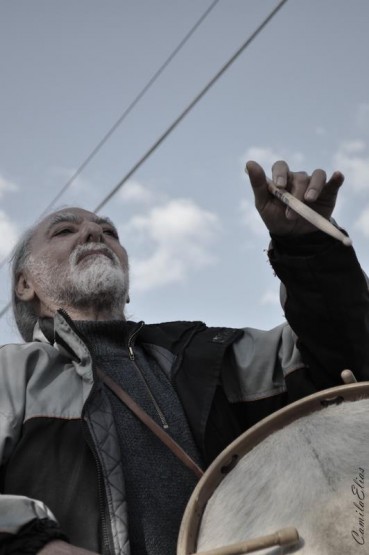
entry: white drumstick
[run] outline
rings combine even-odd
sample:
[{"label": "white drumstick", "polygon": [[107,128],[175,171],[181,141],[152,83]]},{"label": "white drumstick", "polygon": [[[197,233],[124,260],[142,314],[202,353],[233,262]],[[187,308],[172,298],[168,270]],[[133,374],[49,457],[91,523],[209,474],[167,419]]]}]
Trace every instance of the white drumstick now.
[{"label": "white drumstick", "polygon": [[195,553],[191,555],[240,555],[253,552],[270,547],[277,546],[292,546],[299,542],[299,535],[297,529],[291,527],[282,529],[273,534],[260,537],[250,540],[206,551]]},{"label": "white drumstick", "polygon": [[273,181],[266,176],[269,191],[282,202],[309,222],[322,231],[340,241],[346,246],[352,246],[352,240],[338,229],[328,220],[313,210],[308,206],[296,198],[283,188],[277,187]]}]

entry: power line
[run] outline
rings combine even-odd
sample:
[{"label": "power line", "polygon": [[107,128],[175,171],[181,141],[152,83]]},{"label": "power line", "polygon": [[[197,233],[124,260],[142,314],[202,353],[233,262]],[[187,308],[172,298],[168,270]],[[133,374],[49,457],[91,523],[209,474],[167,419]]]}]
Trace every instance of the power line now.
[{"label": "power line", "polygon": [[153,153],[187,115],[216,82],[226,71],[241,54],[253,41],[257,36],[288,0],[281,0],[279,3],[270,13],[251,35],[222,67],[200,92],[190,103],[159,138],[156,141],[131,169],[112,190],[99,204],[94,211],[98,212],[118,191],[139,168]]},{"label": "power line", "polygon": [[[128,106],[89,154],[56,195],[53,199],[40,214],[39,219],[46,215],[49,211],[72,184],[92,160],[127,117],[133,109],[157,80],[167,67],[180,51],[199,27],[205,20],[220,0],[214,0],[190,29],[170,54]],[[0,263],[0,271],[8,260],[8,255]],[[0,310],[0,319],[2,314]]]},{"label": "power line", "polygon": [[[213,0],[213,1],[182,39],[175,48],[157,70],[116,121],[81,164],[53,199],[46,207],[38,218],[41,218],[48,213],[48,212],[82,172],[123,122],[133,109],[157,80],[167,67],[189,40],[191,37],[213,10],[220,0]],[[11,306],[10,301],[0,312],[0,320]],[[8,260],[8,256],[0,262],[0,271]]]},{"label": "power line", "polygon": [[53,200],[49,203],[40,216],[42,217],[54,206],[57,201],[64,193],[91,161],[126,118],[133,109],[155,82],[187,42],[201,24],[207,17],[215,7],[219,0],[214,0],[179,43],[169,56],[158,69],[117,120],[78,168],[58,193]]},{"label": "power line", "polygon": [[9,309],[11,305],[11,304],[10,300],[7,305],[4,307],[3,308],[0,312],[0,319],[2,318]]},{"label": "power line", "polygon": [[[118,191],[138,169],[151,155],[170,134],[187,115],[216,82],[261,32],[288,0],[281,0],[250,36],[222,67],[215,75],[182,112],[167,129],[122,179],[103,200],[99,204],[93,212],[98,212]],[[11,301],[0,311],[0,320],[11,306]]]}]

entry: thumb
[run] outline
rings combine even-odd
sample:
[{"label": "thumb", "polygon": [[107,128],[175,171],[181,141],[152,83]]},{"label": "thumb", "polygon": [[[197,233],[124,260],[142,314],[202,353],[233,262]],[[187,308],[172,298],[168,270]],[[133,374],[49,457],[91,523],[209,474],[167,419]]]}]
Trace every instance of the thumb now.
[{"label": "thumb", "polygon": [[270,199],[270,195],[268,191],[268,185],[266,179],[265,173],[263,169],[259,164],[254,161],[249,161],[246,163],[245,172],[248,174],[253,191],[255,199],[255,205],[258,210],[262,209],[265,205]]}]

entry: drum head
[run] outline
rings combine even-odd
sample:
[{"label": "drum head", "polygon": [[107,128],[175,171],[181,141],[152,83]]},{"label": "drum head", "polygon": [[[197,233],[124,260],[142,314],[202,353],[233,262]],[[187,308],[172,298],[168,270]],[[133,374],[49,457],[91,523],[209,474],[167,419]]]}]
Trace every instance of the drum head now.
[{"label": "drum head", "polygon": [[[360,446],[360,457],[350,464],[347,460],[344,466],[350,477],[347,486],[347,494],[350,498],[351,522],[348,526],[348,533],[355,553],[364,553],[366,549],[359,551],[363,530],[360,510],[363,506],[363,502],[351,492],[356,488],[360,497],[365,464],[369,463],[369,381],[340,386],[319,392],[296,402],[274,413],[251,428],[238,438],[219,455],[205,473],[192,494],[183,517],[177,545],[177,555],[188,555],[201,551],[223,546],[255,537],[254,529],[251,522],[240,522],[242,538],[228,538],[227,542],[209,546],[198,538],[216,536],[219,529],[227,519],[219,518],[214,524],[214,534],[211,529],[203,531],[208,509],[229,493],[229,484],[235,479],[234,489],[241,491],[246,483],[250,483],[250,475],[241,477],[237,471],[243,464],[257,446],[273,442],[270,438],[281,432],[291,431],[291,438],[295,423],[305,423],[311,420],[310,428],[317,426],[313,420],[314,415],[319,413],[318,417],[325,427],[325,415],[332,414],[337,421],[336,414],[351,412],[352,401],[367,401],[367,408],[363,408],[367,421],[363,423],[361,434],[356,434],[356,423],[352,424],[348,433],[351,437],[357,435]],[[273,461],[273,446],[266,452],[268,460],[262,459],[261,466],[270,465],[272,477],[275,469],[278,469],[277,461]],[[336,447],[333,440],[333,456],[337,445],[345,446],[347,438],[340,436],[339,429],[336,425],[338,433]],[[269,523],[265,521],[265,527],[257,535],[270,534]],[[268,493],[274,504],[273,494],[275,487],[271,487]],[[305,479],[297,474],[294,480],[300,481]],[[313,442],[309,440],[313,455],[315,455]],[[361,415],[355,415],[356,421],[362,421]],[[297,462],[303,456],[299,451]],[[248,504],[246,491],[244,504]],[[347,416],[337,416],[342,421]],[[365,458],[362,449],[367,449]],[[285,526],[295,525],[292,521]],[[301,553],[299,549],[290,552]],[[340,405],[349,409],[339,409]],[[285,453],[286,458],[290,458],[289,453]],[[255,487],[264,485],[255,483]],[[358,507],[352,504],[357,501]],[[305,536],[302,545],[307,541]],[[305,489],[309,492],[309,485]],[[314,552],[302,550],[306,553]],[[327,434],[332,435],[328,429]],[[367,519],[369,525],[369,512]],[[369,529],[367,541],[369,542]],[[251,481],[256,481],[254,476]],[[324,439],[320,438],[324,445]],[[274,527],[273,532],[278,530]],[[314,508],[311,512],[316,512]]]}]

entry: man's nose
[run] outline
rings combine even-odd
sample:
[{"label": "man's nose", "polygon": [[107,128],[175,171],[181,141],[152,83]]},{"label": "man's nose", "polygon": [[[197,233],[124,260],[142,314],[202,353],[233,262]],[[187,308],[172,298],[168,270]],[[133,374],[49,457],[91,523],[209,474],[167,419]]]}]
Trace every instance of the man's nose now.
[{"label": "man's nose", "polygon": [[82,230],[82,241],[85,242],[103,242],[103,237],[104,237],[102,228],[99,224],[92,222],[87,222],[83,225]]}]

